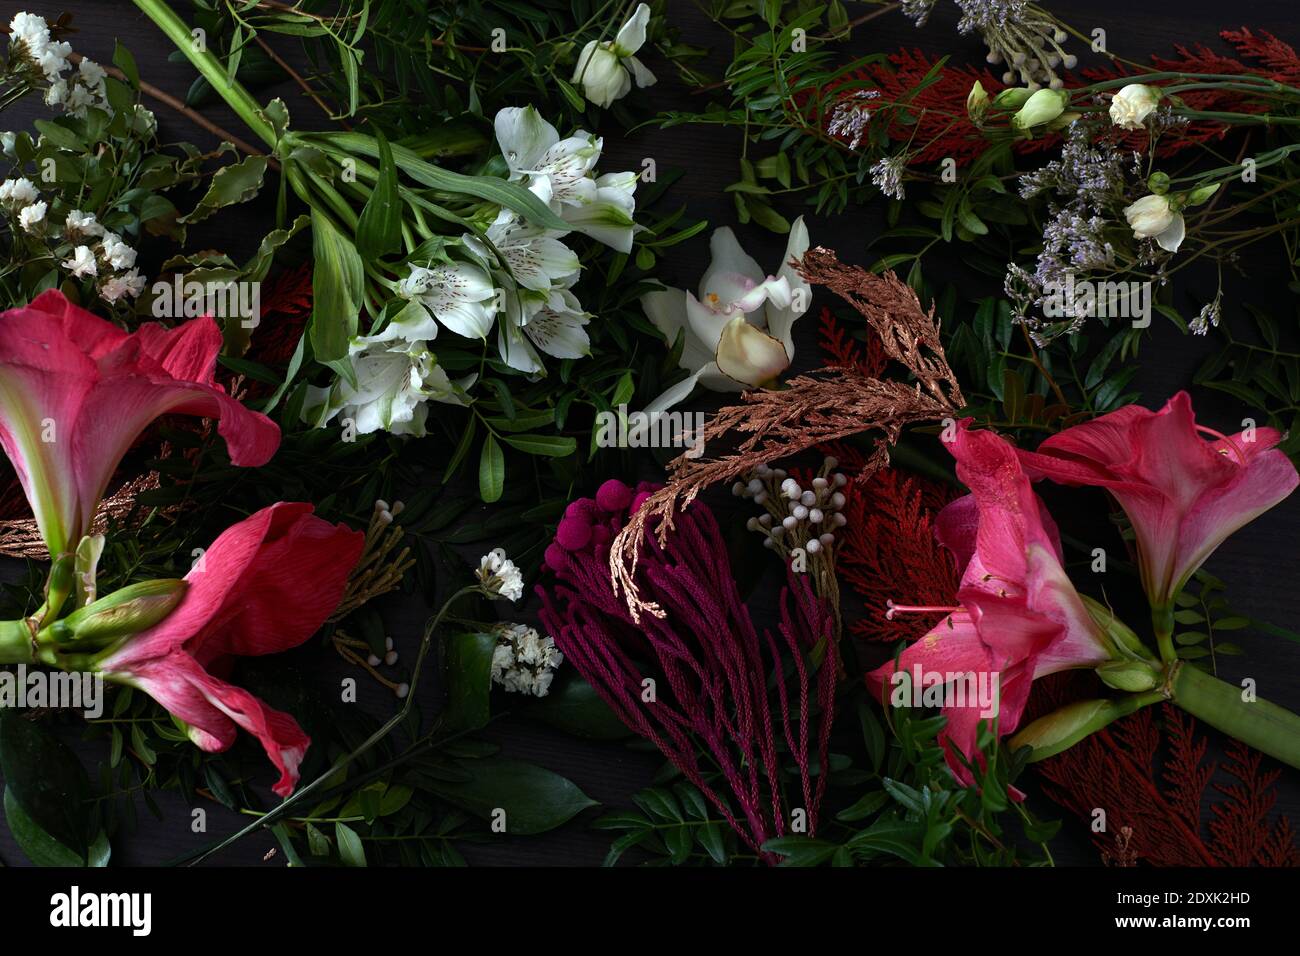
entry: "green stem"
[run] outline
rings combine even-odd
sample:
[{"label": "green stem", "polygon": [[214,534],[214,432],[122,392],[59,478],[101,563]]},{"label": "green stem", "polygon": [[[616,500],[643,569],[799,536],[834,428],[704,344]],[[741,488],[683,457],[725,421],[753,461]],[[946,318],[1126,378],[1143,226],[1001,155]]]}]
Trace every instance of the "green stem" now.
[{"label": "green stem", "polygon": [[1242,688],[1229,684],[1184,663],[1178,670],[1172,683],[1173,701],[1189,713],[1226,734],[1295,768],[1300,768],[1300,716],[1262,699],[1244,700]]},{"label": "green stem", "polygon": [[35,663],[35,649],[31,631],[26,619],[0,621],[0,664],[27,663]]},{"label": "green stem", "polygon": [[137,7],[151,19],[200,72],[216,91],[253,132],[272,148],[276,145],[275,129],[263,113],[261,104],[230,74],[218,58],[203,44],[197,42],[190,29],[171,9],[164,0],[134,0]]}]

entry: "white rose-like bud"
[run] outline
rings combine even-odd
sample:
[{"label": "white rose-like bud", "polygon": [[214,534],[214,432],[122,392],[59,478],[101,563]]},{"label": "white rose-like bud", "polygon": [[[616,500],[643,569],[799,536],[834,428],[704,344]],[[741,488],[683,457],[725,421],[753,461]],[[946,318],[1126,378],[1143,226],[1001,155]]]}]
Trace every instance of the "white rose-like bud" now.
[{"label": "white rose-like bud", "polygon": [[1171,252],[1177,251],[1185,235],[1185,226],[1182,214],[1171,209],[1168,196],[1152,194],[1140,199],[1124,209],[1124,215],[1136,238],[1154,238],[1161,248]]},{"label": "white rose-like bud", "polygon": [[1159,97],[1158,92],[1151,87],[1141,84],[1129,84],[1121,89],[1113,96],[1109,110],[1110,118],[1114,124],[1124,129],[1141,129],[1147,118],[1156,108]]}]

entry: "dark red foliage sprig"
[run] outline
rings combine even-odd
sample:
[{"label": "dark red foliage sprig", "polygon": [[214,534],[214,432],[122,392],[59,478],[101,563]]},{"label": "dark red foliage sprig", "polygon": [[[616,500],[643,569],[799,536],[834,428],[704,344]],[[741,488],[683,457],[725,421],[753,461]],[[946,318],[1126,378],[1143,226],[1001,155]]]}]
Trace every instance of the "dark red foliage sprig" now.
[{"label": "dark red foliage sprig", "polygon": [[[836,90],[844,90],[840,100],[876,111],[872,119],[881,124],[892,143],[909,145],[909,165],[932,165],[947,157],[964,167],[990,146],[983,132],[965,115],[964,104],[974,82],[979,81],[991,98],[1006,87],[991,71],[971,66],[940,65],[940,58],[917,49],[902,48],[887,58],[849,74],[828,91],[833,103]],[[1218,53],[1204,44],[1175,46],[1176,57],[1151,56],[1152,69],[1163,71],[1262,76],[1289,84],[1300,83],[1300,57],[1294,48],[1267,31],[1254,32],[1245,27],[1220,33],[1242,59]],[[1195,110],[1252,113],[1265,112],[1269,104],[1239,90],[1192,90],[1179,95],[1186,104]],[[1157,154],[1167,156],[1226,135],[1230,127],[1218,121],[1199,120],[1168,130],[1160,139]],[[1085,69],[1078,74],[1064,73],[1066,88],[1078,88],[1095,82],[1131,76],[1140,80],[1141,71],[1113,67]],[[1055,147],[1061,139],[1056,133],[1015,141],[1016,152],[1031,153]],[[1129,148],[1145,150],[1148,134],[1136,131],[1122,135],[1122,143]],[[853,96],[860,90],[877,91],[875,99],[857,100]],[[822,109],[826,117],[834,116],[834,107]],[[848,134],[836,137],[848,143]]]},{"label": "dark red foliage sprig", "polygon": [[886,618],[889,603],[931,606],[951,606],[961,577],[954,557],[934,540],[934,521],[944,497],[943,486],[892,468],[879,469],[862,482],[849,482],[845,512],[847,523],[836,539],[836,567],[842,581],[850,586],[864,601],[864,615],[850,623],[849,632],[860,639],[883,641],[919,639],[939,622],[943,615],[908,615],[891,621]]},{"label": "dark red foliage sprig", "polygon": [[673,531],[662,542],[647,528],[635,574],[638,586],[664,613],[634,620],[624,599],[613,590],[610,572],[610,543],[657,485],[641,484],[635,492],[614,479],[601,486],[595,498],[571,503],[546,554],[543,581],[536,590],[542,600],[541,621],[571,664],[629,728],[651,741],[680,772],[704,794],[745,844],[772,864],[777,858],[760,850],[766,840],[791,832],[794,810],[805,810],[808,834],[815,834],[826,784],[829,741],[838,668],[832,616],[803,575],[789,572],[779,599],[779,627],[760,635],[741,599],[721,533],[711,511],[698,500],[676,515]]},{"label": "dark red foliage sprig", "polygon": [[[1092,825],[1097,808],[1105,811],[1106,832],[1092,834],[1100,854],[1108,855],[1115,847],[1115,835],[1127,830],[1127,850],[1139,860],[1157,866],[1300,866],[1300,845],[1286,815],[1272,816],[1281,769],[1263,770],[1263,756],[1235,740],[1227,743],[1223,765],[1207,759],[1208,741],[1198,732],[1196,720],[1168,704],[1143,709],[1114,723],[1062,753],[1036,765],[1047,796]],[[1084,675],[1059,675],[1036,683],[1032,711],[1041,714],[1077,697]],[[1202,825],[1202,808],[1210,799],[1210,820]]]}]

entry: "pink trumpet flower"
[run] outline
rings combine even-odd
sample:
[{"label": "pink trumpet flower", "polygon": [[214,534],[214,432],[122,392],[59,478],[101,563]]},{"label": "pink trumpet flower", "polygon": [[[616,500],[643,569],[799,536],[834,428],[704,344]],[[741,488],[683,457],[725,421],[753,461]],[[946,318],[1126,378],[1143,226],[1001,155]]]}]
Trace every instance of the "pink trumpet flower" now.
[{"label": "pink trumpet flower", "polygon": [[[991,431],[968,431],[969,421],[962,423],[950,448],[957,461],[957,474],[972,493],[951,503],[939,515],[936,535],[964,568],[955,608],[936,627],[891,662],[867,675],[868,684],[882,701],[900,688],[895,673],[905,672],[924,687],[943,688],[941,710],[949,720],[942,736],[952,774],[965,785],[975,781],[967,764],[976,759],[979,723],[997,717],[999,735],[1008,735],[1018,726],[1034,679],[1069,668],[1095,667],[1117,656],[1115,650],[1064,573],[1058,532],[1017,460],[1015,448]],[[904,605],[891,605],[890,615],[912,611]],[[943,608],[919,608],[927,613]]]},{"label": "pink trumpet flower", "polygon": [[315,517],[309,504],[281,502],[261,510],[222,533],[186,577],[187,588],[178,606],[157,625],[126,638],[99,656],[98,669],[105,678],[142,689],[181,721],[193,742],[205,751],[218,752],[230,748],[240,727],[256,736],[281,774],[273,790],[282,797],[292,792],[298,779],[298,767],[311,741],[291,716],[271,708],[249,692],[212,675],[234,657],[271,654],[299,646],[317,631],[338,605],[363,546],[365,534]]},{"label": "pink trumpet flower", "polygon": [[1036,453],[1020,452],[1020,459],[1031,479],[1046,477],[1067,485],[1095,485],[1108,489],[1126,513],[1136,533],[1142,579],[1153,608],[1168,613],[1176,594],[1225,538],[1288,496],[1300,482],[1296,469],[1285,454],[1273,448],[1283,437],[1272,428],[1256,428],[1227,437],[1197,424],[1189,395],[1180,391],[1158,413],[1133,405],[1065,430],[1043,442]]},{"label": "pink trumpet flower", "polygon": [[58,290],[41,293],[31,304],[0,313],[0,442],[15,468],[51,555],[70,551],[89,530],[109,481],[133,441],[155,418],[171,412],[215,418],[235,465],[258,466],[270,460],[279,444],[279,429],[268,417],[250,410],[224,392],[213,380],[216,360],[223,335],[212,318],[195,319],[170,330],[152,322],[129,334],[68,301]]}]

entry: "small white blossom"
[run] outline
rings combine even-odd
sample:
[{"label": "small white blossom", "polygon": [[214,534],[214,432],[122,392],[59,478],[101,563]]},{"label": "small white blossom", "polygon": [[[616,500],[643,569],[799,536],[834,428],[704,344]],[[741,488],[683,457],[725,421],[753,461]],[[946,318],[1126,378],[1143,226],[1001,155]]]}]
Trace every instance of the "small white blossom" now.
[{"label": "small white blossom", "polygon": [[15,152],[16,140],[16,134],[11,131],[0,132],[0,151],[2,151],[7,155],[13,156]]},{"label": "small white blossom", "polygon": [[94,214],[75,209],[68,213],[65,222],[65,238],[74,238],[78,236],[101,236],[105,233],[103,227],[98,223]]},{"label": "small white blossom", "polygon": [[106,71],[95,62],[87,58],[83,58],[79,65],[79,73],[82,81],[91,91],[97,91],[103,87],[106,75]]},{"label": "small white blossom", "polygon": [[490,593],[504,597],[512,601],[518,601],[523,595],[523,580],[519,569],[505,554],[502,548],[496,548],[481,558],[478,574],[479,580]]},{"label": "small white blossom", "polygon": [[99,291],[100,297],[110,303],[114,303],[126,296],[133,298],[138,297],[143,290],[146,280],[135,268],[128,272],[109,278],[101,287]]},{"label": "small white blossom", "polygon": [[650,13],[649,7],[644,3],[640,3],[612,41],[599,42],[594,40],[587,43],[579,55],[572,80],[581,83],[585,97],[596,106],[605,107],[628,93],[634,79],[638,87],[645,87],[655,84],[656,78],[634,55],[645,42]]},{"label": "small white blossom", "polygon": [[1158,103],[1159,93],[1151,87],[1141,84],[1127,84],[1113,96],[1109,110],[1109,116],[1114,124],[1124,129],[1141,129],[1149,115],[1155,111]]},{"label": "small white blossom", "polygon": [[121,240],[120,236],[111,232],[105,234],[101,246],[104,257],[114,270],[124,270],[132,268],[135,264],[137,253],[135,249]]},{"label": "small white blossom", "polygon": [[9,179],[0,184],[0,201],[15,208],[20,208],[37,200],[39,194],[32,182],[24,177]]},{"label": "small white blossom", "polygon": [[520,624],[500,624],[495,630],[497,641],[491,664],[491,680],[509,692],[521,693],[539,697],[546,696],[553,679],[555,670],[563,661],[563,656],[550,636],[541,636],[534,628]]},{"label": "small white blossom", "polygon": [[44,101],[47,106],[62,106],[68,101],[69,89],[67,82],[61,79],[58,79],[51,83],[45,94]]},{"label": "small white blossom", "polygon": [[98,267],[94,253],[88,246],[80,245],[74,249],[73,257],[63,262],[63,267],[69,270],[76,279],[98,275]]},{"label": "small white blossom", "polygon": [[44,201],[38,201],[24,207],[19,213],[19,224],[24,231],[29,233],[33,231],[35,226],[44,221],[48,207]]}]

